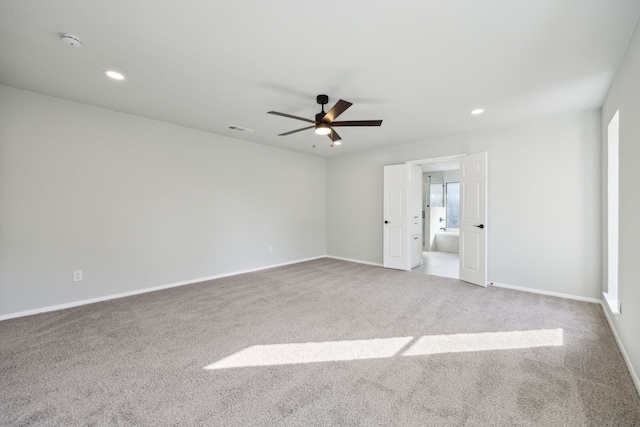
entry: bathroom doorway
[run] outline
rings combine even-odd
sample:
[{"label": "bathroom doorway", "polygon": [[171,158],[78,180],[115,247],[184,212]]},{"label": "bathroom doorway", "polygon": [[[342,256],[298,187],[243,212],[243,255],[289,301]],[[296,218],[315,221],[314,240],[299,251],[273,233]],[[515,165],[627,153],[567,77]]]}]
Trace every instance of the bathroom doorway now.
[{"label": "bathroom doorway", "polygon": [[[423,267],[415,270],[437,275],[429,265],[445,263],[453,267],[456,253],[458,262],[458,279],[483,287],[487,287],[487,219],[488,211],[487,200],[488,152],[481,152],[472,154],[463,154],[418,160],[406,161],[407,164],[420,166],[429,181],[422,194],[423,204]],[[447,271],[438,271],[439,275],[455,276],[448,267]],[[442,183],[437,182],[435,173],[442,174]],[[447,190],[449,190],[449,206],[447,206]],[[457,173],[459,185],[454,185]],[[442,256],[441,252],[452,254]]]},{"label": "bathroom doorway", "polygon": [[459,188],[460,166],[458,159],[454,159],[445,161],[421,164],[423,175],[422,212],[423,221],[423,244],[422,251],[423,264],[412,270],[444,277],[459,278],[459,215],[460,209],[459,198],[460,192]]}]

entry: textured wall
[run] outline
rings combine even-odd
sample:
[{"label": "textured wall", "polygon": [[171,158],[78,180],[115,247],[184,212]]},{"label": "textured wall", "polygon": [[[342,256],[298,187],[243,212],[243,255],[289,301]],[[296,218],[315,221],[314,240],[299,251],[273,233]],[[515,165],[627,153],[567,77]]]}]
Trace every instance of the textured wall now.
[{"label": "textured wall", "polygon": [[[0,86],[0,315],[132,291],[325,255],[325,160],[150,120]],[[71,280],[73,270],[84,270],[84,280],[76,283]]]},{"label": "textured wall", "polygon": [[[616,111],[619,110],[619,268],[619,297],[622,307],[622,312],[613,323],[635,372],[636,385],[640,391],[640,335],[637,328],[640,323],[640,281],[637,268],[640,264],[640,169],[637,164],[640,156],[640,78],[640,28],[636,28],[614,82],[607,97],[602,113],[603,133],[603,188],[606,193],[607,137],[607,126]],[[607,198],[605,193],[602,202],[604,221],[603,243],[606,242],[606,210]],[[602,278],[605,283],[604,290],[607,289],[606,267]],[[603,258],[606,266],[607,254]]]},{"label": "textured wall", "polygon": [[418,143],[327,159],[327,251],[329,255],[375,263],[382,263],[382,166],[407,161],[465,153],[488,152],[488,279],[494,282],[590,298],[599,298],[601,288],[600,135],[600,111],[594,110],[493,131],[464,134]]}]

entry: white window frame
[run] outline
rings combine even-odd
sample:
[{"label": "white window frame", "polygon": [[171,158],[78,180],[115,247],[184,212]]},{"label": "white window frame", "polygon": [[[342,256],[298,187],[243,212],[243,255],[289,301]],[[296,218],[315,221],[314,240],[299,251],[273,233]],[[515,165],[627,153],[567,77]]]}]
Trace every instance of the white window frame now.
[{"label": "white window frame", "polygon": [[607,291],[603,293],[605,300],[613,314],[621,314],[621,307],[618,286],[619,276],[618,272],[619,268],[618,249],[619,251],[619,111],[616,112],[607,127]]}]

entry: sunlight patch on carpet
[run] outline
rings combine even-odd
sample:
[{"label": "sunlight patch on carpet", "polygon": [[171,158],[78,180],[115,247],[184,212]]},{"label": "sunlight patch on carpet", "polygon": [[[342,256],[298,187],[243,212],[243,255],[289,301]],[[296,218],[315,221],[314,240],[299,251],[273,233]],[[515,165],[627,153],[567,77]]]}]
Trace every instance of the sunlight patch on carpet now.
[{"label": "sunlight patch on carpet", "polygon": [[537,330],[481,333],[425,336],[421,337],[408,349],[401,355],[406,356],[414,356],[447,353],[518,349],[557,346],[563,346],[563,329],[543,329]]},{"label": "sunlight patch on carpet", "polygon": [[392,357],[411,341],[414,337],[395,337],[391,338],[343,341],[296,343],[251,346],[205,367],[210,370],[242,367],[282,365],[324,362],[387,358]]},{"label": "sunlight patch on carpet", "polygon": [[[414,337],[395,337],[388,338],[342,341],[295,343],[260,345],[250,346],[203,368],[209,370],[250,367],[329,362],[388,358],[399,355],[400,351],[412,341]],[[505,350],[560,346],[564,345],[562,329],[543,329],[536,330],[421,336],[400,356],[418,356],[449,353]]]}]

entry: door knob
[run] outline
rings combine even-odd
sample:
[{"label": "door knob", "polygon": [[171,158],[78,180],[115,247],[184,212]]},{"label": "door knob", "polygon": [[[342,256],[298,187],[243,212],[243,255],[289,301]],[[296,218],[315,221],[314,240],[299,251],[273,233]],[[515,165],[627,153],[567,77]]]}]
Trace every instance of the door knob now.
[{"label": "door knob", "polygon": [[387,220],[385,220],[384,223],[387,224],[390,222]]},{"label": "door knob", "polygon": [[483,224],[479,224],[481,225],[475,225],[473,226],[481,229],[483,229],[485,226]]}]

